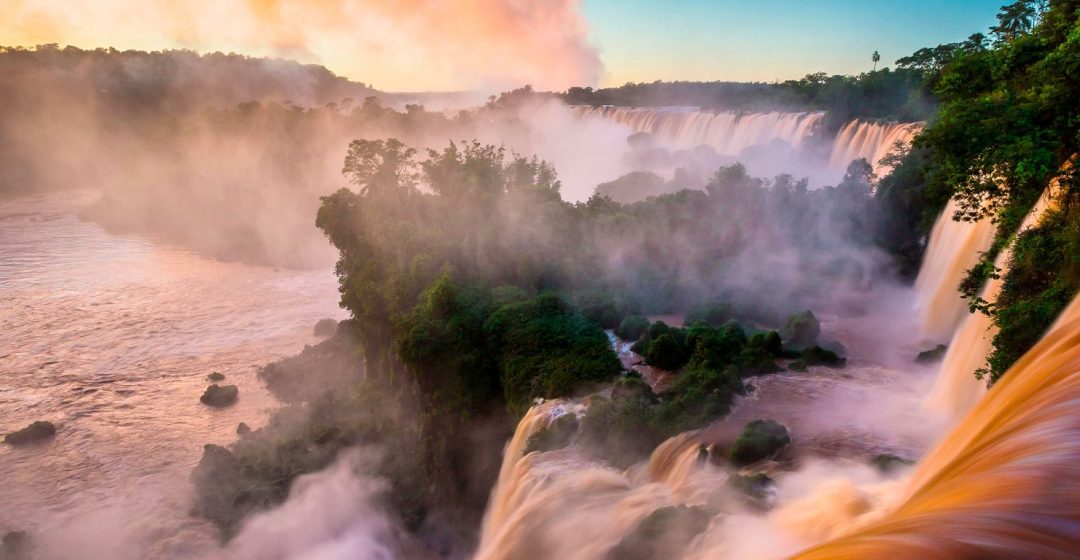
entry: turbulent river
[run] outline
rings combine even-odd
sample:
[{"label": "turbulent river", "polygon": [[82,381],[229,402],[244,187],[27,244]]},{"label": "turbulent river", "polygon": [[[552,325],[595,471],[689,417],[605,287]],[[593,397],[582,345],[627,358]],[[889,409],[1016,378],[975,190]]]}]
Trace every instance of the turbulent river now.
[{"label": "turbulent river", "polygon": [[[234,440],[238,422],[260,426],[276,403],[256,378],[257,368],[271,360],[294,354],[313,341],[313,323],[324,317],[341,318],[334,277],[327,271],[290,271],[209,260],[188,251],[106,233],[99,226],[78,220],[78,210],[95,199],[95,192],[75,191],[0,201],[0,432],[7,433],[38,419],[55,422],[58,434],[49,442],[24,447],[0,446],[0,480],[4,481],[0,531],[27,530],[45,555],[67,558],[201,557],[215,542],[213,527],[189,515],[190,472],[207,443],[227,444]],[[210,372],[218,371],[241,390],[238,404],[224,409],[211,409],[198,401]]]}]

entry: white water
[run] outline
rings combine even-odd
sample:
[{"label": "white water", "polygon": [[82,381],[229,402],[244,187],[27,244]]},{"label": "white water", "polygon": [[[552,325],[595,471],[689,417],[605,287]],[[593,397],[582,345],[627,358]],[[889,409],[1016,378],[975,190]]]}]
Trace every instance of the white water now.
[{"label": "white water", "polygon": [[[257,366],[297,352],[312,338],[312,325],[323,317],[340,317],[334,278],[328,271],[296,272],[208,260],[190,252],[107,234],[94,224],[79,222],[74,213],[95,198],[95,192],[77,191],[0,201],[0,414],[0,432],[7,433],[38,419],[55,422],[58,434],[50,441],[25,447],[0,446],[0,480],[4,480],[0,531],[28,530],[44,557],[101,559],[200,558],[215,547],[215,529],[190,515],[190,474],[206,443],[226,444],[234,441],[238,421],[259,427],[274,402],[255,377]],[[211,409],[198,402],[211,371],[219,371],[240,388],[240,402],[226,409]]]},{"label": "white water", "polygon": [[702,145],[712,146],[719,154],[739,158],[753,173],[766,175],[783,172],[811,176],[815,183],[823,181],[834,182],[841,178],[848,165],[855,159],[865,158],[881,176],[890,170],[878,162],[898,144],[906,145],[923,128],[922,123],[879,122],[854,120],[842,127],[835,138],[821,143],[819,126],[825,118],[825,112],[770,112],[746,113],[731,111],[701,111],[694,108],[630,108],[605,106],[601,107],[576,107],[575,111],[584,118],[605,119],[625,125],[632,131],[649,133],[666,146],[673,149],[687,149]]}]

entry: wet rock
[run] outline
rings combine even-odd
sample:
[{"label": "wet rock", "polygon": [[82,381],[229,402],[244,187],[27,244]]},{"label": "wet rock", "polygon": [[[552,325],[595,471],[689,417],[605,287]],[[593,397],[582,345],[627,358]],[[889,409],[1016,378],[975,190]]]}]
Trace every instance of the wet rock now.
[{"label": "wet rock", "polygon": [[580,423],[574,414],[568,413],[556,418],[549,427],[538,431],[531,436],[526,445],[525,453],[536,451],[542,452],[555,450],[567,446],[578,429]]},{"label": "wet rock", "polygon": [[236,432],[238,435],[243,436],[250,434],[252,430],[246,423],[240,422],[237,427]]},{"label": "wet rock", "polygon": [[944,357],[948,349],[947,345],[941,344],[934,349],[920,352],[915,359],[915,362],[921,364],[929,364],[941,361]]},{"label": "wet rock", "polygon": [[332,336],[336,333],[338,325],[338,321],[327,318],[318,321],[314,327],[314,336],[321,337],[327,337]]},{"label": "wet rock", "polygon": [[728,458],[735,466],[743,466],[775,456],[782,449],[791,442],[790,436],[786,427],[773,420],[755,420],[747,425],[729,449]]},{"label": "wet rock", "polygon": [[213,372],[207,376],[207,379],[213,382],[217,382],[225,380],[225,375],[218,372]]},{"label": "wet rock", "polygon": [[791,347],[804,348],[816,344],[821,332],[820,324],[810,309],[805,311],[791,315],[782,330],[781,328],[780,334],[786,344]]},{"label": "wet rock", "polygon": [[22,445],[41,441],[51,437],[57,432],[53,423],[46,421],[36,421],[26,427],[6,435],[4,439],[5,443],[13,445]]},{"label": "wet rock", "polygon": [[30,548],[31,542],[28,532],[22,531],[9,531],[3,535],[2,542],[2,548],[0,548],[3,553],[0,558],[9,558],[11,559],[26,558]]},{"label": "wet rock", "polygon": [[711,516],[706,509],[701,507],[669,506],[657,510],[642,520],[611,552],[607,558],[614,560],[643,560],[681,557],[696,536],[704,532],[710,522]]},{"label": "wet rock", "polygon": [[215,407],[224,407],[234,404],[238,398],[238,388],[234,385],[219,386],[218,384],[212,384],[206,390],[199,400],[205,404]]},{"label": "wet rock", "polygon": [[728,478],[726,485],[740,494],[749,505],[760,508],[766,508],[776,483],[768,476],[764,473],[756,473],[751,475],[745,475],[735,474]]},{"label": "wet rock", "polygon": [[833,367],[843,367],[846,363],[846,359],[841,357],[832,351],[818,346],[810,346],[801,353],[801,359],[807,366],[822,365]]},{"label": "wet rock", "polygon": [[869,462],[880,471],[887,474],[895,471],[898,469],[914,464],[913,461],[888,453],[874,455]]},{"label": "wet rock", "polygon": [[798,359],[788,364],[787,369],[791,371],[800,372],[805,372],[808,366],[804,360]]}]

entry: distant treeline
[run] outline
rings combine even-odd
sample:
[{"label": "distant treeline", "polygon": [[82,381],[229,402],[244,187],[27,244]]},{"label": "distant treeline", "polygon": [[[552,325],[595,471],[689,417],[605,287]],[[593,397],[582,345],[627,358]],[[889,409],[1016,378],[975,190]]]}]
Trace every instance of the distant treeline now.
[{"label": "distant treeline", "polygon": [[809,74],[802,79],[773,83],[705,82],[676,81],[672,82],[630,83],[617,87],[606,88],[574,87],[559,95],[568,103],[575,105],[609,105],[633,107],[672,106],[696,106],[709,109],[751,111],[768,110],[824,110],[830,113],[830,123],[842,123],[855,118],[906,121],[920,121],[928,119],[934,111],[935,103],[924,81],[924,73],[903,59],[896,70],[885,69],[849,76],[820,73]]}]

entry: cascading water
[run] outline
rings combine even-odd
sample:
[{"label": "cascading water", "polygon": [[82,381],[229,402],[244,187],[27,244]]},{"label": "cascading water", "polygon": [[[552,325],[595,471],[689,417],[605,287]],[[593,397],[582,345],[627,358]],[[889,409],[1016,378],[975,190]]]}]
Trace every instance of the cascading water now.
[{"label": "cascading water", "polygon": [[[958,418],[968,411],[986,391],[986,383],[976,378],[974,372],[986,363],[996,329],[990,317],[981,312],[968,313],[954,335],[941,365],[940,373],[926,402],[930,407]],[[1042,217],[1052,206],[1057,188],[1056,181],[1051,184],[1024,218],[1017,234],[1037,225]],[[1003,273],[986,282],[979,295],[983,300],[993,302],[998,298],[1003,282]],[[1011,245],[1000,252],[995,261],[995,268],[1003,271],[1011,258]],[[956,261],[963,261],[971,255],[957,252]],[[950,265],[949,269],[956,270],[956,266]]]},{"label": "cascading water", "polygon": [[1077,409],[1080,398],[1080,297],[1065,310],[1049,333],[1005,374],[990,392],[919,465],[902,494],[903,504],[886,516],[832,542],[810,549],[794,557],[803,560],[826,560],[895,558],[950,559],[1013,558],[1074,559],[1078,545],[1080,482],[1075,473],[1080,460],[1080,414]]},{"label": "cascading water", "polygon": [[822,112],[786,112],[740,113],[731,111],[715,112],[705,112],[690,108],[629,108],[604,106],[597,108],[577,107],[580,116],[605,118],[628,126],[636,132],[647,132],[669,143],[676,148],[691,148],[703,144],[713,146],[719,153],[735,155],[750,147],[769,143],[774,140],[781,140],[798,149],[810,135],[814,128],[826,115]]},{"label": "cascading water", "polygon": [[914,136],[923,129],[923,123],[876,122],[859,120],[854,120],[845,125],[837,135],[829,163],[835,167],[845,167],[854,159],[864,158],[873,165],[879,174],[886,174],[889,169],[879,165],[880,160],[890,153],[898,143],[905,145],[909,144]]},{"label": "cascading water", "polygon": [[915,283],[916,301],[919,312],[921,334],[927,344],[945,343],[953,336],[957,327],[968,313],[968,306],[959,293],[959,287],[967,271],[978,262],[980,254],[989,249],[994,233],[994,225],[990,219],[984,219],[977,222],[957,221],[952,218],[958,208],[957,201],[950,199],[932,229],[923,262]]},{"label": "cascading water", "polygon": [[[606,106],[602,107],[575,107],[578,116],[608,119],[625,125],[636,132],[647,132],[674,148],[683,149],[707,144],[722,154],[736,156],[753,147],[765,145],[777,140],[787,143],[796,151],[803,149],[825,116],[825,112],[778,112],[743,113],[732,111],[707,112],[691,108],[630,108]],[[865,158],[881,173],[888,172],[877,163],[893,149],[897,142],[907,144],[923,127],[922,123],[879,122],[855,120],[842,127],[835,140],[823,166],[842,172],[853,159]]]}]

